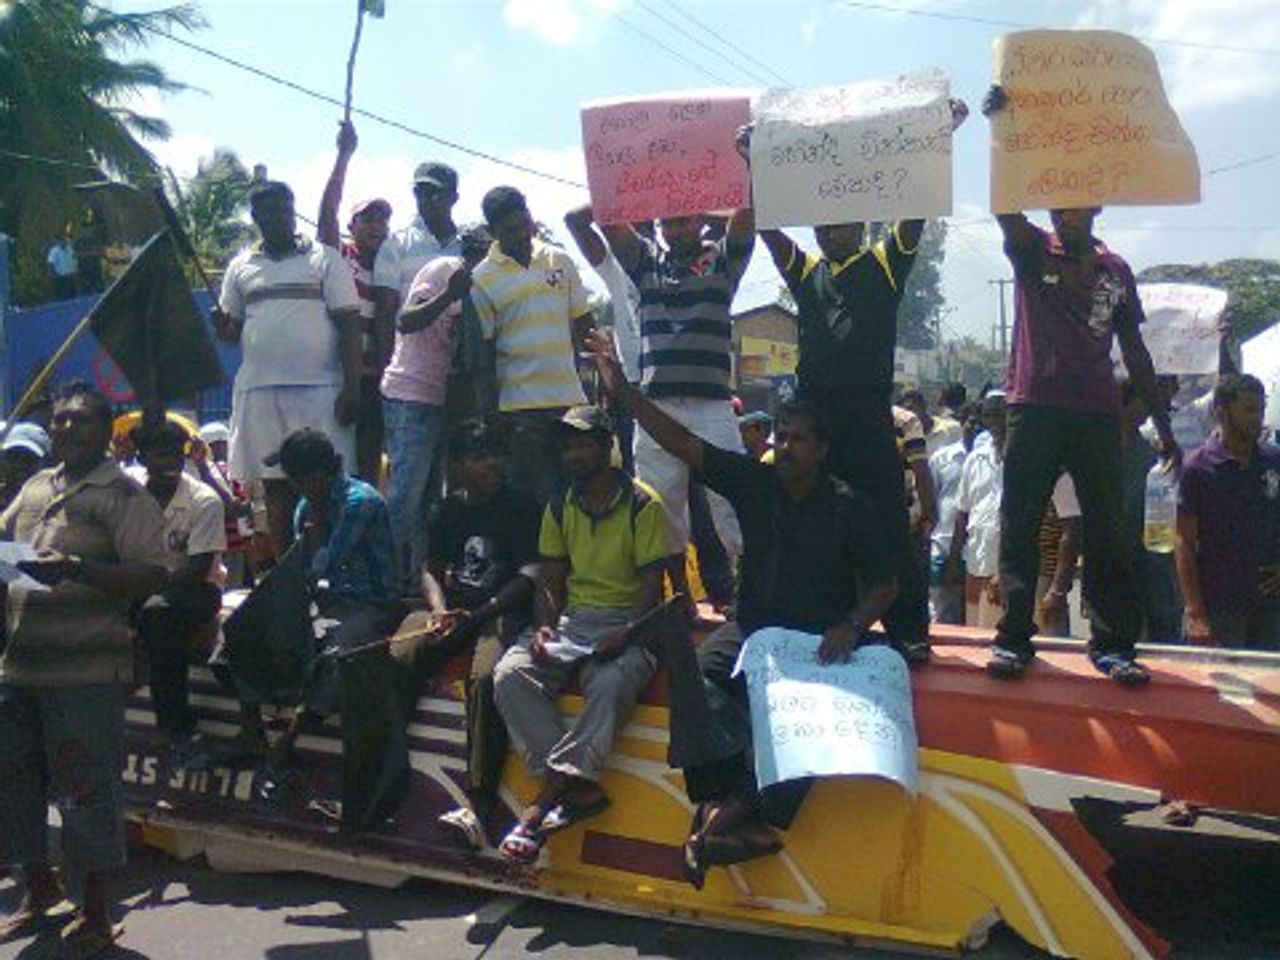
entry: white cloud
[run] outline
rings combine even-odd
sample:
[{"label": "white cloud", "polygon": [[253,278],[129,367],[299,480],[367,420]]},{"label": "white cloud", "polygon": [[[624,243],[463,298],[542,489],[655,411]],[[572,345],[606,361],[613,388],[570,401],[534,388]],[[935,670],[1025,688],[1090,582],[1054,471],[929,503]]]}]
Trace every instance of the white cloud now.
[{"label": "white cloud", "polygon": [[[1280,20],[1274,0],[1223,0],[1209,5],[1199,0],[1096,0],[1077,17],[1077,27],[1106,27],[1128,30],[1150,40],[1173,40],[1200,45],[1265,50],[1280,49]],[[1172,102],[1181,110],[1205,109],[1242,101],[1267,98],[1280,94],[1280,71],[1275,69],[1274,56],[1153,43]]]},{"label": "white cloud", "polygon": [[542,41],[558,46],[568,46],[577,42],[582,36],[589,18],[594,15],[618,13],[629,0],[505,0],[502,13],[505,21],[512,28],[531,32]]},{"label": "white cloud", "polygon": [[580,11],[580,4],[570,0],[506,0],[503,10],[503,16],[508,25],[518,30],[528,30],[543,41],[554,45],[567,46],[577,41],[583,29],[583,18]]}]

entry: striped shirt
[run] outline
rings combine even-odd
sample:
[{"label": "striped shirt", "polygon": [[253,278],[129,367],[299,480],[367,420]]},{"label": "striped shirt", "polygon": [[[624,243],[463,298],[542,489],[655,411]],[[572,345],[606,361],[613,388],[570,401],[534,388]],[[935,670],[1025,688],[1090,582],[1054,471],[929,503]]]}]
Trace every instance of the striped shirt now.
[{"label": "striped shirt", "polygon": [[586,292],[574,263],[565,252],[535,240],[528,269],[502,252],[495,242],[484,261],[474,270],[471,296],[484,338],[494,340],[500,411],[558,408],[586,403],[577,371],[571,332],[571,321],[589,312]]},{"label": "striped shirt", "polygon": [[374,292],[372,265],[366,266],[362,259],[361,251],[354,242],[344,241],[340,249],[343,257],[351,268],[360,305],[362,344],[361,373],[367,375],[375,373],[379,367],[375,329],[376,303]]},{"label": "striped shirt", "polygon": [[338,331],[329,314],[341,311],[358,311],[361,306],[351,269],[336,249],[299,239],[295,251],[279,259],[267,255],[259,244],[240,252],[226,268],[220,299],[221,309],[244,326],[241,337],[243,359],[235,380],[235,391],[267,387],[341,385],[343,378]]},{"label": "striped shirt", "polygon": [[677,262],[653,241],[642,238],[642,252],[638,263],[629,273],[641,296],[638,310],[641,339],[640,373],[643,392],[654,398],[682,398],[729,399],[731,367],[731,303],[752,252],[752,244],[731,247],[724,241],[706,245],[702,254],[689,262]]}]

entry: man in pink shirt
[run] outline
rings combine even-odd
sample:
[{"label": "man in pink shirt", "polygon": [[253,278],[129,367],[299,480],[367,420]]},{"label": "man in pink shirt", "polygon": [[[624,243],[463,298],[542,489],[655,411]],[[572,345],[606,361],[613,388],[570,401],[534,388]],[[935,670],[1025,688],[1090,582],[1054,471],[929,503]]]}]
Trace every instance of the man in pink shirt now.
[{"label": "man in pink shirt", "polygon": [[492,240],[485,228],[477,225],[460,233],[462,256],[441,256],[429,261],[415,276],[397,321],[393,353],[381,380],[390,470],[387,497],[401,583],[410,592],[417,593],[417,583],[425,556],[425,526],[427,491],[447,420],[445,407],[454,331],[471,285],[471,270],[485,257]]}]

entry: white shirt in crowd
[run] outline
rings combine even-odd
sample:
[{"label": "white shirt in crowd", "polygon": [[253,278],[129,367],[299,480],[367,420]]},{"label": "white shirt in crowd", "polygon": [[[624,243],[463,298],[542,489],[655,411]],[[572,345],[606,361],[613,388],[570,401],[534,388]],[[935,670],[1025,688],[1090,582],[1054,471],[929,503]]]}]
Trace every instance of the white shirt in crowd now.
[{"label": "white shirt in crowd", "polygon": [[359,310],[360,304],[352,270],[336,249],[301,239],[298,251],[279,259],[266,255],[259,244],[242,251],[231,261],[224,277],[219,306],[229,315],[244,324],[241,339],[243,358],[235,379],[235,391],[284,386],[340,386],[343,380],[339,330],[330,317],[330,312]]},{"label": "white shirt in crowd", "polygon": [[387,238],[380,247],[375,260],[373,271],[373,286],[396,290],[400,296],[402,304],[406,302],[412,285],[419,272],[427,263],[441,256],[461,256],[461,237],[456,233],[442,244],[428,228],[419,215],[402,231]]},{"label": "white shirt in crowd", "polygon": [[620,362],[626,377],[633,384],[640,382],[640,369],[641,339],[638,318],[640,295],[634,283],[622,268],[611,251],[606,250],[605,260],[593,268],[604,283],[613,308],[614,334]]},{"label": "white shirt in crowd", "polygon": [[220,579],[221,555],[226,549],[224,507],[217,493],[207,485],[184,473],[180,476],[176,491],[164,509],[163,538],[166,552],[165,565],[170,574],[179,570],[188,557],[211,553],[217,555],[209,576],[210,581],[218,583]]}]

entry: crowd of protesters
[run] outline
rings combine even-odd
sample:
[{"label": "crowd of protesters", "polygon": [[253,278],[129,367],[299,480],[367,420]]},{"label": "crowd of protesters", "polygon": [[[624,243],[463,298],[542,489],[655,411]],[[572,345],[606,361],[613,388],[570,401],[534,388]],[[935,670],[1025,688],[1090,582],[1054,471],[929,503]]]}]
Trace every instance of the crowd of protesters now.
[{"label": "crowd of protesters", "polygon": [[[763,627],[789,627],[821,636],[820,661],[844,661],[860,644],[883,641],[926,670],[931,621],[993,628],[991,676],[1012,679],[1033,666],[1033,638],[1089,631],[1088,655],[1100,674],[1129,686],[1149,680],[1134,644],[1154,640],[1280,650],[1280,452],[1264,434],[1262,385],[1251,376],[1223,375],[1212,392],[1215,431],[1193,452],[1181,450],[1140,329],[1145,317],[1129,265],[1095,236],[1096,209],[1052,210],[1048,231],[1018,213],[997,217],[1015,277],[1015,323],[1006,385],[969,400],[958,384],[931,398],[893,384],[897,313],[925,223],[896,222],[874,243],[859,223],[817,226],[812,252],[776,229],[758,233],[798,307],[798,396],[775,411],[742,411],[731,392],[732,302],[757,238],[752,211],[597,226],[589,206],[567,212],[567,231],[610,293],[613,331],[598,331],[575,260],[542,236],[521,192],[498,186],[483,197],[484,225],[457,225],[458,174],[442,162],[423,163],[412,174],[418,215],[403,233],[390,233],[391,204],[377,197],[353,205],[344,235],[337,216],[356,134],[344,123],[314,242],[297,235],[293,192],[279,181],[257,183],[249,202],[261,239],[228,264],[214,321],[218,337],[241,348],[229,426],[142,422],[111,456],[112,410],[92,388],[76,385],[53,400],[46,423],[14,423],[0,444],[4,535],[35,548],[7,589],[7,641],[0,659],[3,857],[24,869],[27,898],[0,931],[7,939],[47,925],[64,894],[45,852],[45,798],[60,804],[68,859],[87,876],[84,904],[68,936],[91,946],[113,937],[103,877],[124,858],[117,768],[136,631],[158,721],[180,766],[208,759],[187,695],[187,664],[213,659],[222,589],[256,582],[248,541],[269,536],[264,565],[298,563],[325,624],[291,725],[269,745],[252,677],[233,678],[245,722],[236,749],[284,766],[300,730],[343,706],[333,663],[368,648],[399,663],[403,700],[454,656],[468,652],[466,803],[440,819],[472,846],[488,846],[508,738],[542,786],[497,847],[511,860],[534,862],[547,836],[606,807],[598,776],[615,738],[659,664],[671,618],[701,617],[713,631],[671,683],[705,706],[711,735],[685,758],[685,785],[697,809],[685,848],[686,876],[699,887],[708,869],[773,852],[804,797],[805,782],[758,790],[749,764],[744,682],[731,670],[746,636]],[[1171,551],[1144,546],[1144,487],[1159,470],[1178,480]],[[573,678],[586,703],[566,728],[555,699]],[[266,526],[254,534],[245,490],[264,497]],[[1128,376],[1114,376],[1112,341],[1118,341]],[[695,605],[690,566],[712,603]],[[988,114],[1004,108],[998,88],[983,105]],[[398,631],[423,642],[378,645]]]}]

